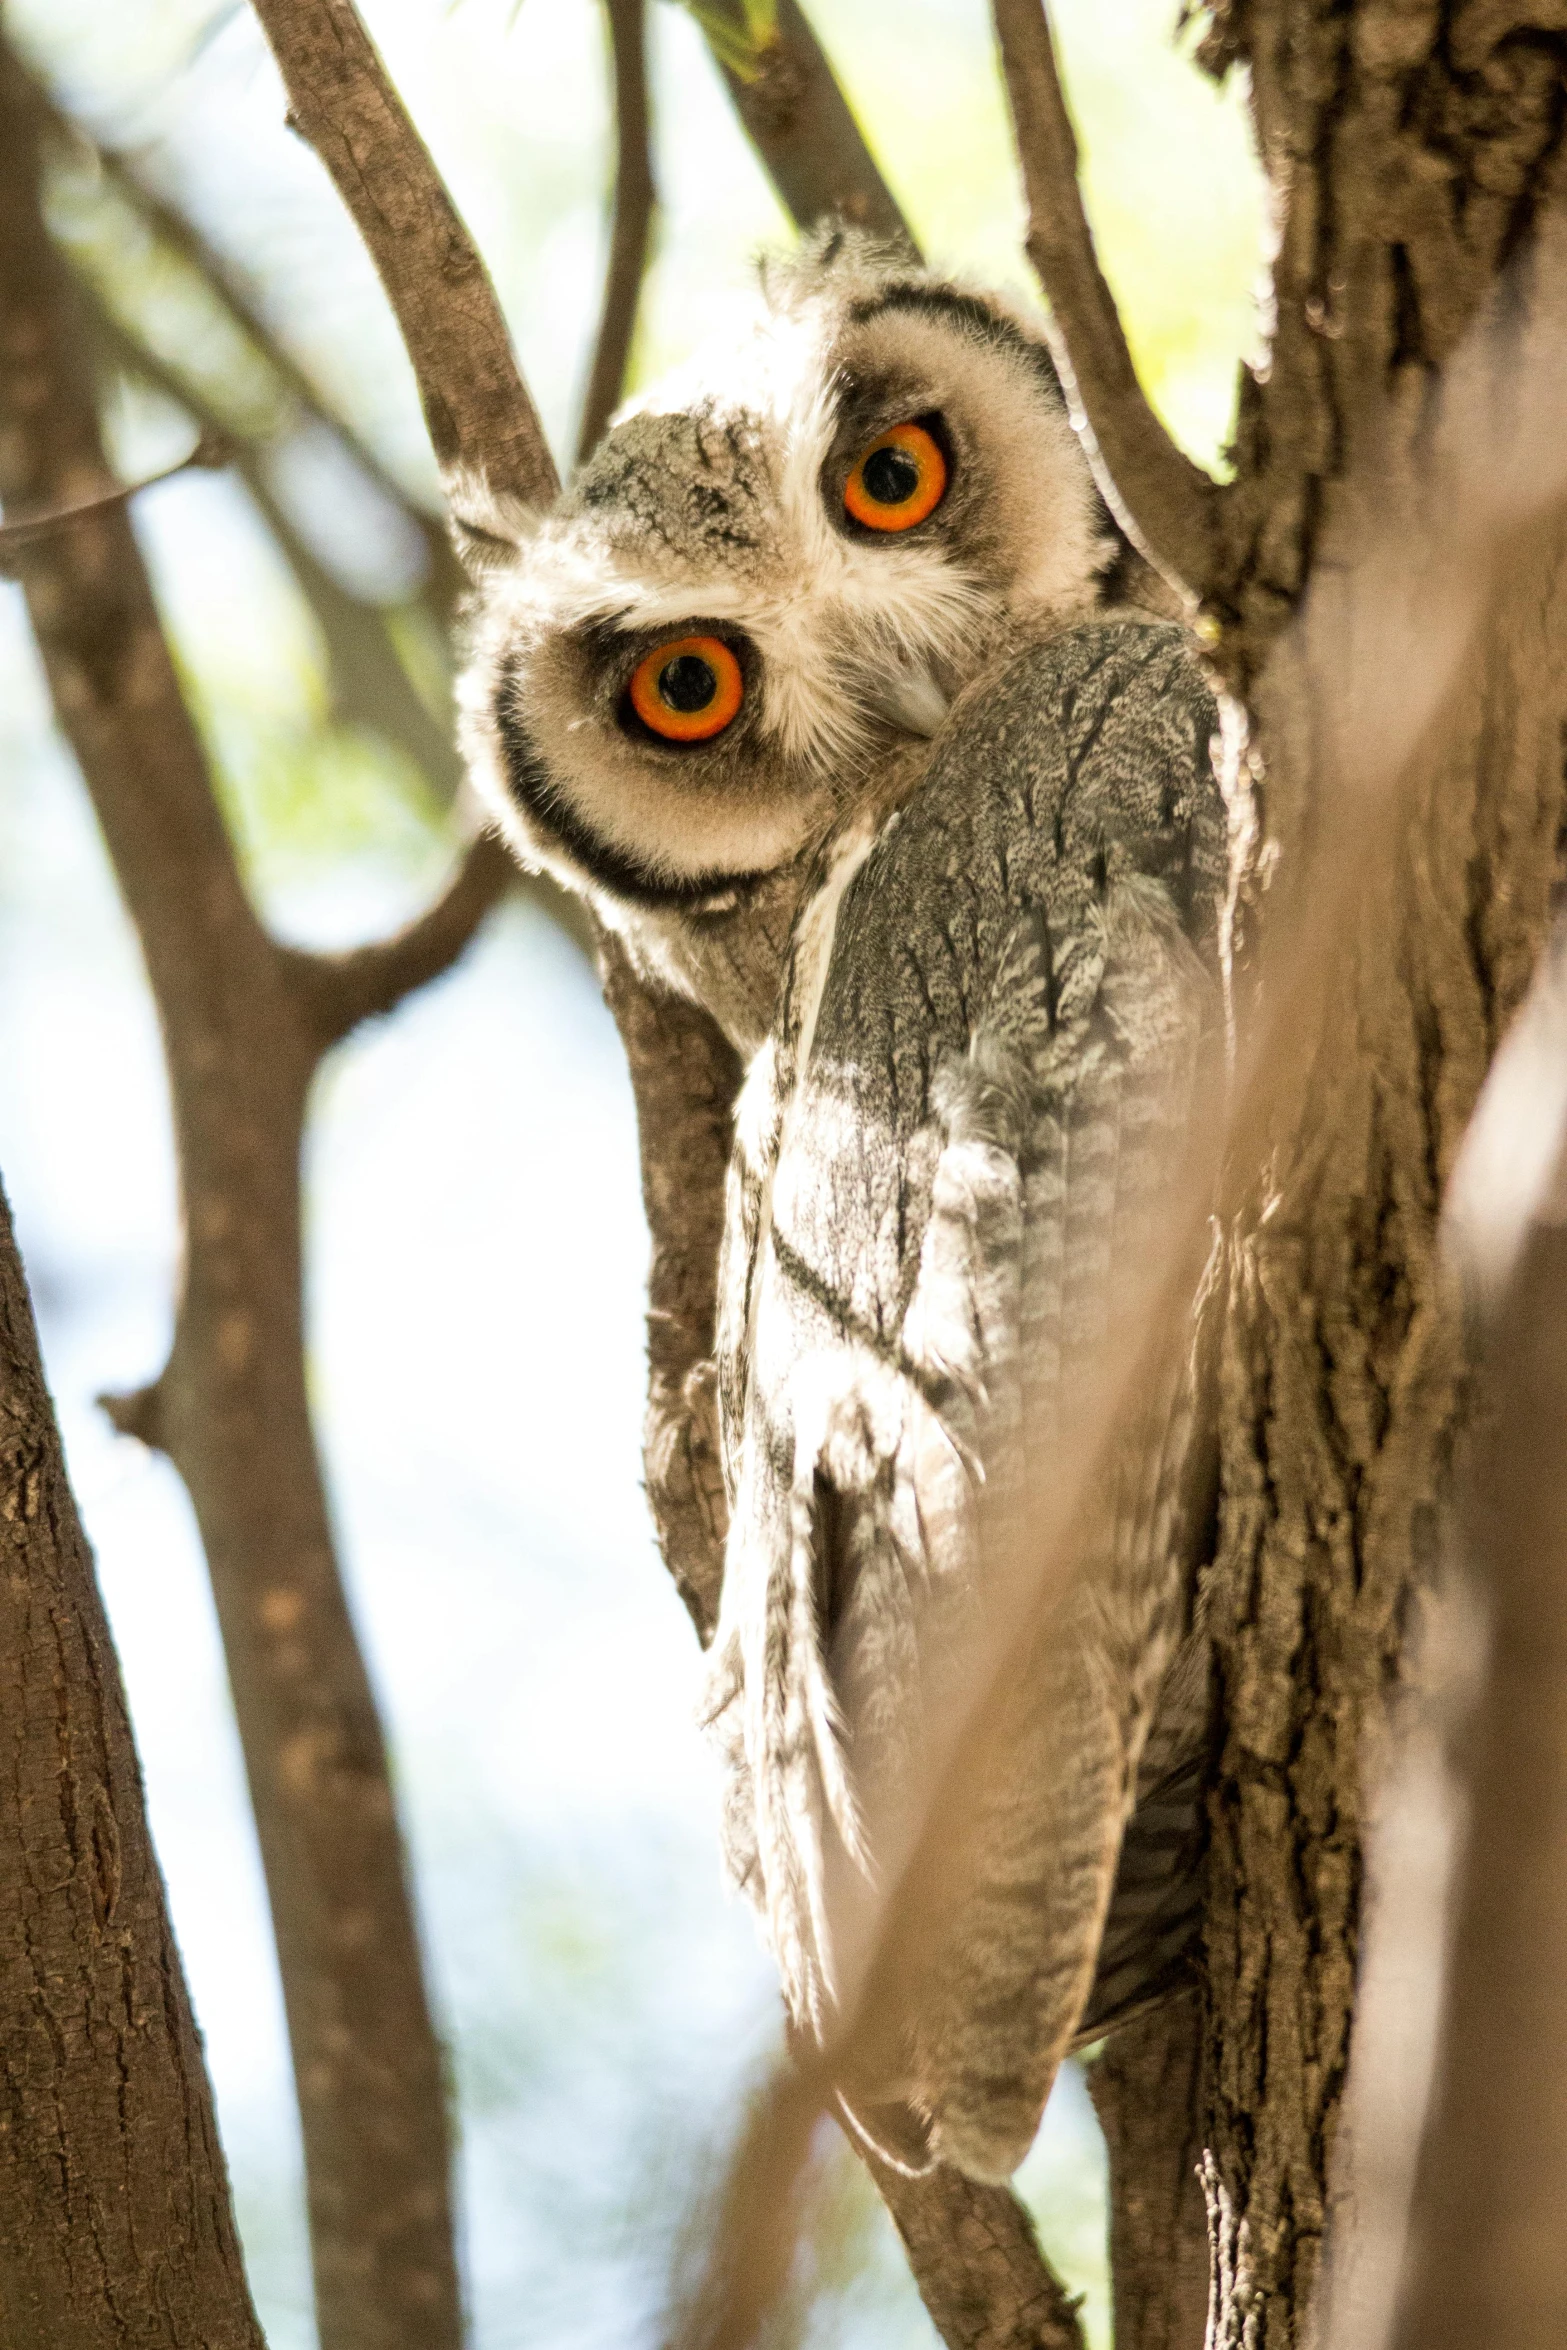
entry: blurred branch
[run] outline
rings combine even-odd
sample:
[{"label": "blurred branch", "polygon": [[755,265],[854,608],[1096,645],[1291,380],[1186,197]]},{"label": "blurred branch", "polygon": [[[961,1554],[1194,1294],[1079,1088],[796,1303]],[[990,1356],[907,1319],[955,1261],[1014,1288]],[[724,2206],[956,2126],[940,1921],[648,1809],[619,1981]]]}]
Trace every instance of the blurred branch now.
[{"label": "blurred branch", "polygon": [[785,2290],[794,2258],[801,2219],[803,2183],[822,2106],[820,2082],[783,2061],[748,2105],[739,2139],[729,2161],[719,2202],[707,2227],[703,2261],[694,2289],[680,2300],[665,2333],[665,2350],[746,2350]]},{"label": "blurred branch", "polygon": [[[379,1718],[343,1594],[310,1423],[303,1364],[299,1163],[305,1100],[324,1045],[298,981],[302,960],[270,940],[246,898],[124,506],[114,504],[18,551],[17,563],[58,718],[76,754],[140,940],[164,1035],[179,1151],[188,1251],[170,1359],[154,1386],[123,1417],[167,1449],[189,1488],[207,1554],[272,1906],[303,2127],[322,2350],[458,2350],[461,2318],[452,2231],[443,2069],[428,2010]],[[85,484],[108,480],[74,289],[44,230],[39,203],[39,115],[29,83],[0,48],[0,493],[25,508],[79,498]],[[471,932],[478,860],[415,948],[396,944],[376,977],[382,1000],[427,974]]]},{"label": "blurred branch", "polygon": [[704,0],[689,10],[701,26],[739,116],[787,212],[803,230],[836,219],[903,246],[917,259],[918,247],[880,171],[809,22],[795,0],[779,0],[761,10],[744,0]]},{"label": "blurred branch", "polygon": [[1029,208],[1027,251],[1051,306],[1047,332],[1069,404],[1087,421],[1086,441],[1101,487],[1134,544],[1199,600],[1216,581],[1215,517],[1221,494],[1216,484],[1177,448],[1154,413],[1137,379],[1117,306],[1100,269],[1080,190],[1076,143],[1063,97],[1045,0],[994,0],[994,16]]},{"label": "blurred branch", "polygon": [[414,370],[435,455],[449,493],[458,481],[483,482],[490,494],[542,506],[554,498],[560,483],[538,416],[516,363],[493,285],[350,0],[255,0],[256,13],[280,66],[295,126],[318,154],[361,233],[388,296]]},{"label": "blurred branch", "polygon": [[11,576],[13,551],[74,525],[78,520],[122,503],[191,469],[216,469],[227,465],[231,452],[221,436],[203,431],[189,455],[138,481],[115,486],[87,499],[77,500],[0,524],[0,575]]},{"label": "blurred branch", "polygon": [[[439,724],[416,691],[389,636],[381,608],[361,602],[342,586],[297,529],[273,492],[257,445],[235,437],[226,451],[268,525],[321,630],[327,656],[332,710],[339,719],[364,727],[407,750],[441,797],[449,800],[456,793],[462,770],[450,731]],[[83,291],[101,348],[116,370],[145,380],[189,411],[205,433],[224,430],[221,420],[202,394],[110,313],[95,286],[83,280]]]},{"label": "blurred branch", "polygon": [[1451,1911],[1451,1940],[1426,2120],[1415,2176],[1391,2350],[1463,2350],[1486,2341],[1514,2350],[1557,2350],[1567,2312],[1567,1870],[1567,1308],[1567,935],[1560,927],[1514,1033],[1504,1045],[1478,1111],[1455,1182],[1447,1232],[1483,1336],[1479,1436],[1465,1482],[1461,1548],[1485,1617],[1479,1700],[1454,1744],[1462,1841]]},{"label": "blurred branch", "polygon": [[120,1672],[69,1482],[8,1209],[0,1193],[0,1703],[8,1760],[0,1781],[0,2076],[6,2083],[6,2122],[0,2130],[0,2300],[7,2350],[94,2350],[133,2335],[146,2350],[264,2350],[247,2287],[203,2057],[151,1838]]},{"label": "blurred branch", "polygon": [[324,1050],[342,1039],[365,1019],[389,1013],[406,997],[452,967],[491,910],[518,880],[515,863],[497,841],[484,834],[472,841],[444,891],[422,915],[390,938],[339,954],[310,954],[281,949],[296,988],[308,1008],[310,1023]]},{"label": "blurred branch", "polygon": [[1189,1991],[1147,2011],[1115,2033],[1087,2072],[1088,2085],[1105,2139],[1110,2171],[1110,2265],[1114,2299],[1113,2334],[1116,2350],[1203,2350],[1209,2300],[1208,2224],[1201,2178],[1203,2146],[1203,2031],[1200,1997]]},{"label": "blurred branch", "polygon": [[[198,226],[151,186],[136,155],[100,145],[52,96],[36,84],[52,130],[66,151],[82,150],[151,238],[189,268],[243,338],[250,342],[285,394],[300,410],[338,438],[366,477],[415,528],[424,542],[430,566],[427,592],[441,621],[448,621],[462,586],[462,575],[443,527],[391,475],[376,452],[328,402],[267,320],[243,271],[207,239]],[[145,351],[144,370],[166,380],[170,394],[194,409],[211,404],[185,374],[135,336],[135,329],[111,313],[100,289],[91,285],[89,294],[101,316]],[[237,441],[250,445],[232,420],[215,415],[215,423]]]},{"label": "blurred branch", "polygon": [[611,243],[594,355],[579,428],[576,457],[580,464],[596,446],[621,399],[647,261],[656,196],[651,157],[646,54],[646,0],[605,0],[613,61],[616,168]]}]

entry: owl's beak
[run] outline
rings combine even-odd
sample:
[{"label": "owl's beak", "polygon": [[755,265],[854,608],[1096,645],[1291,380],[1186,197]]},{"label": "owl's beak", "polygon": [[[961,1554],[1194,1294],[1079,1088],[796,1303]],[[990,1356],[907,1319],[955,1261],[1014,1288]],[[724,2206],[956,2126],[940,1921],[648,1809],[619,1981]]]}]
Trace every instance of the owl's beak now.
[{"label": "owl's beak", "polygon": [[951,700],[928,668],[921,664],[870,673],[865,682],[866,699],[873,710],[900,730],[922,738],[932,738],[943,725]]}]

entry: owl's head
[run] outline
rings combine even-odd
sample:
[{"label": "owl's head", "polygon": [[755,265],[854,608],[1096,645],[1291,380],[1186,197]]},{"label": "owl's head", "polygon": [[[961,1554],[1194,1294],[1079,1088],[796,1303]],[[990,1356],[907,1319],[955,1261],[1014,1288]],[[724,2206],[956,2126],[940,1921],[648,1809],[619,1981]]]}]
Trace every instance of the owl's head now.
[{"label": "owl's head", "polygon": [[475,606],[463,696],[465,750],[482,798],[518,855],[590,898],[601,916],[696,994],[732,987],[706,967],[734,961],[740,930],[765,969],[735,977],[743,1001],[711,1004],[740,1043],[771,1010],[770,969],[783,945],[803,863],[848,806],[916,767],[955,695],[1009,646],[1092,605],[1121,549],[1086,467],[1043,339],[1002,301],[949,283],[837,232],[762,272],[760,307],[746,334],[697,359],[630,405],[552,511],[486,515],[489,566]]}]

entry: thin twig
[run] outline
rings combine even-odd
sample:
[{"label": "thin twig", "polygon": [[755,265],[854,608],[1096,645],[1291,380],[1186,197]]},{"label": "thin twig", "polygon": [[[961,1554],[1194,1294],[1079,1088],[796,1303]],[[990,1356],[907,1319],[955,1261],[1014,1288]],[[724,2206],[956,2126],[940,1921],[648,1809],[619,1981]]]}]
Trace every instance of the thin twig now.
[{"label": "thin twig", "polygon": [[1076,143],[1062,92],[1045,0],[994,0],[994,16],[1029,208],[1027,251],[1050,303],[1049,338],[1068,401],[1088,427],[1083,435],[1101,487],[1134,543],[1176,584],[1200,601],[1219,577],[1213,531],[1221,493],[1215,483],[1177,448],[1152,410],[1136,376],[1115,300],[1101,272],[1082,201]]},{"label": "thin twig", "polygon": [[[441,522],[409,495],[367,441],[332,406],[265,316],[246,272],[209,240],[196,224],[151,185],[140,156],[101,144],[41,86],[35,83],[53,131],[67,150],[81,150],[150,237],[195,274],[207,294],[276,380],[284,398],[342,442],[357,467],[420,534],[429,562],[428,594],[442,622],[449,620],[462,584],[461,572]],[[175,395],[194,407],[197,395],[184,371],[147,345],[148,354],[171,379]],[[107,316],[110,309],[101,288],[91,287],[96,306]],[[135,337],[135,326],[116,315],[114,323],[121,333]],[[238,440],[246,436],[230,421],[224,427]]]},{"label": "thin twig", "polygon": [[610,252],[592,364],[580,421],[576,455],[579,465],[596,446],[621,399],[649,252],[656,197],[652,166],[646,60],[646,0],[605,0],[613,61],[616,167]]},{"label": "thin twig", "polygon": [[212,470],[226,466],[233,452],[221,434],[202,430],[193,449],[185,457],[135,482],[119,484],[89,498],[75,500],[0,524],[0,573],[10,576],[15,550],[69,528],[87,517],[121,504],[191,469]]},{"label": "thin twig", "polygon": [[[383,609],[363,603],[345,589],[302,537],[271,487],[258,445],[236,434],[229,439],[229,456],[267,524],[319,626],[326,649],[333,714],[343,721],[362,725],[407,750],[441,798],[452,798],[462,772],[449,727],[442,727],[416,691],[388,634]],[[112,315],[93,283],[80,280],[105,360],[129,376],[142,378],[188,409],[205,432],[230,430],[201,392]]]}]

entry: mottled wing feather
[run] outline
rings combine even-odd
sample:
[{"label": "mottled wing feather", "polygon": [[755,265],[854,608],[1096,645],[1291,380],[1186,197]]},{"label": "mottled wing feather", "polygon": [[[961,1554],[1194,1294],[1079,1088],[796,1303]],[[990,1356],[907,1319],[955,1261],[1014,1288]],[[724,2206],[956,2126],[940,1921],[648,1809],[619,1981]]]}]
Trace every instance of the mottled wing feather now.
[{"label": "mottled wing feather", "polygon": [[[996,1531],[1059,1443],[1127,1296],[1126,1273],[1150,1253],[1217,1023],[1214,935],[1225,826],[1208,754],[1216,714],[1178,631],[1135,623],[1087,626],[1027,653],[954,713],[921,786],[872,847],[789,974],[784,1021],[747,1087],[726,1245],[722,1380],[733,1513],[711,1706],[733,1770],[729,1864],[760,1902],[796,2021],[820,2033],[870,1926],[875,1878],[902,1859],[921,1748],[941,1714],[993,1574]],[[872,2047],[854,2104],[911,2116],[903,2136],[983,2176],[1005,2175],[1025,2151],[1058,2060],[1082,2025],[1144,1735],[1185,1608],[1184,1473],[1195,1409],[1189,1363],[1177,1347],[1161,1384],[1121,1435],[1103,1538],[1009,1695],[1001,1753],[975,1820],[960,1904]],[[814,1009],[804,1041],[786,1006],[806,999]]]}]

